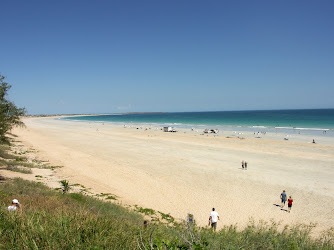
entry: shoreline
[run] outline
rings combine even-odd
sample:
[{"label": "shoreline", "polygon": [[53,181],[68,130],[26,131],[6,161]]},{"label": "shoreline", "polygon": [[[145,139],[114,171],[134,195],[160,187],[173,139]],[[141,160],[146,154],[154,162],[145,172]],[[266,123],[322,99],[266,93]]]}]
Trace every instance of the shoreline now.
[{"label": "shoreline", "polygon": [[[127,121],[116,121],[100,119],[94,120],[75,119],[76,116],[69,116],[65,117],[59,117],[59,119],[70,121],[81,122],[100,123],[104,123],[113,125],[118,126],[128,126],[151,129],[152,128],[156,129],[156,128],[160,129],[167,126],[172,127],[183,132],[189,132],[190,129],[195,130],[215,129],[215,130],[240,133],[246,132],[259,133],[263,134],[267,133],[284,134],[289,136],[294,135],[318,136],[326,138],[326,137],[330,137],[334,138],[334,128],[321,127],[285,126],[258,125],[254,125],[248,124],[249,125],[213,124],[194,124],[190,123],[170,122],[161,122]],[[150,113],[124,113],[119,114],[108,114],[108,115],[141,114],[152,114]],[[103,115],[95,114],[97,115],[83,115],[78,117],[88,116],[86,117],[93,116],[98,117]]]},{"label": "shoreline", "polygon": [[[283,224],[314,222],[319,224],[318,230],[324,230],[334,225],[333,218],[328,217],[334,204],[333,164],[334,160],[334,149],[332,141],[314,145],[307,142],[308,138],[285,141],[281,138],[266,136],[262,138],[244,135],[244,139],[235,137],[227,138],[223,131],[224,136],[204,135],[189,132],[165,133],[160,130],[128,128],[107,124],[66,121],[49,118],[25,118],[27,129],[15,129],[15,133],[24,144],[29,144],[38,150],[41,157],[48,159],[56,165],[64,165],[62,169],[57,170],[58,174],[67,178],[72,183],[79,183],[99,193],[111,193],[118,196],[121,203],[147,207],[170,214],[177,219],[185,219],[187,213],[192,213],[199,225],[206,226],[208,214],[214,205],[222,217],[217,229],[225,225],[236,224],[241,227],[247,224],[250,218],[268,221],[272,220],[285,222]],[[291,214],[282,211],[272,204],[279,203],[279,194],[284,189],[292,195],[295,201]],[[247,171],[241,169],[241,160],[249,161],[249,166]],[[325,206],[314,204],[319,202]]]},{"label": "shoreline", "polygon": [[[244,127],[240,126],[213,126],[203,125],[181,124],[174,124],[167,126],[174,129],[179,133],[183,133],[199,135],[213,136],[231,138],[235,137],[236,138],[244,139],[245,137],[250,138],[292,141],[299,142],[312,143],[315,138],[315,143],[334,145],[334,131],[326,129],[291,128],[279,130],[283,127],[272,128],[261,126]],[[57,119],[68,122],[96,124],[97,127],[102,124],[120,128],[135,129],[149,131],[159,131],[168,125],[156,123],[136,123],[96,121],[64,119],[55,117]],[[219,131],[217,134],[213,133],[203,133],[207,129],[214,129]],[[324,129],[329,133],[323,133]]]}]

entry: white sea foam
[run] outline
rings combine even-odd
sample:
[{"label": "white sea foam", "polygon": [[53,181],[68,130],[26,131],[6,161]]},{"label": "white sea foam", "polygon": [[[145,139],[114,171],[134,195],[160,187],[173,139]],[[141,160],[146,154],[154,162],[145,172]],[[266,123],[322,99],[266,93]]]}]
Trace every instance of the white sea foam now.
[{"label": "white sea foam", "polygon": [[277,129],[287,129],[298,130],[302,130],[317,131],[329,131],[330,129],[314,128],[306,128],[290,127],[274,127]]}]

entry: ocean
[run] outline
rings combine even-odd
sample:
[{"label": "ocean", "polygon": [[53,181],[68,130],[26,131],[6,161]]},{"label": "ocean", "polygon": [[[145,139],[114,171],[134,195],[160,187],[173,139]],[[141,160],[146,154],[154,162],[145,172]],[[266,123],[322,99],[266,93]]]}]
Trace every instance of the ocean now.
[{"label": "ocean", "polygon": [[129,124],[141,126],[169,126],[177,128],[205,128],[225,130],[264,132],[282,132],[286,133],[291,131],[306,134],[312,134],[334,136],[334,109],[310,109],[308,110],[274,110],[252,111],[228,111],[206,112],[179,112],[157,113],[139,113],[86,116],[67,117],[62,119],[68,120],[124,124]]}]

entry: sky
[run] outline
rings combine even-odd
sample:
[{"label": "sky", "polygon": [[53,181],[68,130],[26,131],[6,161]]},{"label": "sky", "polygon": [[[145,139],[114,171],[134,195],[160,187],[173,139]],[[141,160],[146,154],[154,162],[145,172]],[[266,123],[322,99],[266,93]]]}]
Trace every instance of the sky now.
[{"label": "sky", "polygon": [[11,1],[1,0],[0,5],[0,72],[12,86],[7,97],[19,107],[26,107],[28,114],[81,114],[104,113],[211,111],[334,108],[334,1],[284,0],[280,1],[254,0],[223,1],[183,0],[39,0],[19,0]]}]

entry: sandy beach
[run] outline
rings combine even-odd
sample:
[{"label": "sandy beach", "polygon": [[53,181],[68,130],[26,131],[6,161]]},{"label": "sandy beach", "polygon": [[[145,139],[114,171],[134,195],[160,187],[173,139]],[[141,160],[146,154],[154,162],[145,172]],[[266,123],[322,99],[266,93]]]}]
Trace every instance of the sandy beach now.
[{"label": "sandy beach", "polygon": [[[25,118],[26,128],[16,128],[13,132],[23,144],[36,149],[40,158],[49,160],[52,165],[64,166],[56,170],[56,175],[73,183],[79,183],[96,193],[110,193],[118,196],[118,201],[125,205],[136,205],[170,214],[177,219],[185,219],[188,213],[193,213],[197,224],[203,226],[207,225],[210,212],[213,206],[220,215],[218,229],[226,225],[236,224],[241,228],[247,224],[250,219],[268,221],[272,220],[290,225],[301,223],[317,223],[316,233],[334,226],[334,138],[315,138],[316,144],[311,143],[312,137],[300,135],[284,140],[284,134],[269,134],[257,139],[252,133],[244,133],[241,139],[223,131],[218,136],[206,135],[189,131],[180,131],[176,133],[167,133],[155,128],[146,130],[107,124],[58,120],[53,118]],[[280,205],[280,194],[284,188],[294,201],[291,214],[274,205]],[[248,170],[243,170],[240,165],[242,160],[248,161]]]}]

